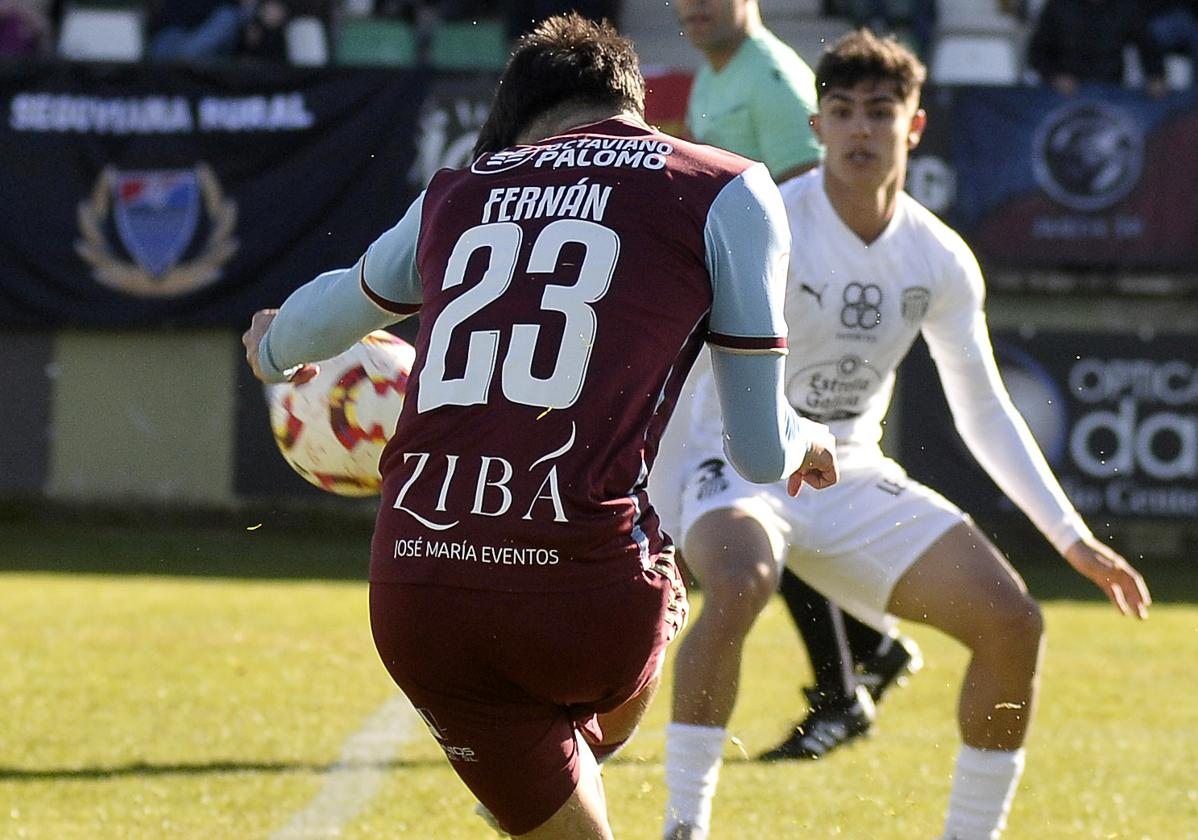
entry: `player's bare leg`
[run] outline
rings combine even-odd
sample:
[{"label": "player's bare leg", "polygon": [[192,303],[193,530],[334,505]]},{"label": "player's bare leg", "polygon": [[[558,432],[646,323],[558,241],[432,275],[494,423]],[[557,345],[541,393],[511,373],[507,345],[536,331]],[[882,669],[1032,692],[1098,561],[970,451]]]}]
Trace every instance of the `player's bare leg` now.
[{"label": "player's bare leg", "polygon": [[721,508],[705,514],[688,530],[684,549],[687,565],[703,587],[704,607],[681,642],[675,658],[672,722],[667,730],[666,776],[669,793],[665,821],[666,837],[680,824],[695,826],[689,837],[700,838],[706,836],[726,731],[737,697],[743,644],[758,615],[778,586],[778,574],[769,537],[760,524],[746,512]]},{"label": "player's bare leg", "polygon": [[600,764],[616,753],[632,736],[656,694],[661,682],[659,674],[636,695],[612,711],[597,716],[603,735],[602,741],[590,745]]},{"label": "player's bare leg", "polygon": [[580,738],[581,773],[578,784],[568,800],[544,823],[532,831],[518,836],[529,840],[614,840],[607,817],[605,796],[598,766],[590,750]]},{"label": "player's bare leg", "polygon": [[674,664],[673,722],[698,725],[726,726],[737,697],[743,642],[765,604],[777,589],[778,575],[769,538],[759,523],[746,513],[723,508],[703,515],[687,532],[685,556],[688,568],[701,583],[705,606],[679,645]]},{"label": "player's bare leg", "polygon": [[986,837],[1003,828],[1023,763],[1023,744],[1035,703],[1043,626],[1041,611],[1017,573],[984,536],[964,522],[945,534],[907,570],[892,593],[888,610],[897,616],[936,627],[964,644],[972,652],[959,697],[958,720],[964,746],[958,756],[945,836]]}]

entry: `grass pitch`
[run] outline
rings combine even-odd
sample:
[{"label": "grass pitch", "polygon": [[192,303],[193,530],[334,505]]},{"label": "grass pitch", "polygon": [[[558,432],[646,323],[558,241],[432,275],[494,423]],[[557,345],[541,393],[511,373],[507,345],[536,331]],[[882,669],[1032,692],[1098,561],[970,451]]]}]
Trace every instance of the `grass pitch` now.
[{"label": "grass pitch", "polygon": [[[279,520],[200,526],[57,524],[18,519],[0,526],[0,838],[163,840],[370,838],[485,840],[493,836],[472,813],[472,800],[413,715],[390,719],[387,738],[353,738],[396,693],[374,654],[367,628],[365,575],[368,531],[360,524],[303,529]],[[1143,565],[1157,602],[1147,623],[1122,620],[1062,563],[1023,570],[1046,608],[1048,636],[1040,709],[1029,743],[1029,759],[1007,838],[1198,839],[1198,702],[1191,687],[1198,656],[1198,569]],[[807,678],[805,660],[779,603],[773,603],[752,634],[715,811],[715,838],[852,838],[856,840],[930,840],[938,835],[957,744],[952,710],[965,659],[962,649],[932,630],[906,628],[925,648],[926,669],[886,699],[872,737],[821,762],[762,765],[747,758],[776,743],[799,712],[799,687]],[[604,770],[613,824],[620,840],[656,840],[664,801],[662,758],[669,701],[667,684],[633,744]]]}]

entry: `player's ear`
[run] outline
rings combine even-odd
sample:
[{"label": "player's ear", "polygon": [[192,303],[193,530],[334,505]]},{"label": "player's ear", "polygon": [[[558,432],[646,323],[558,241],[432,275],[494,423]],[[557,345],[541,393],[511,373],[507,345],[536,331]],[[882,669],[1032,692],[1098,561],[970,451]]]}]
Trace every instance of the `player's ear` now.
[{"label": "player's ear", "polygon": [[921,108],[916,110],[911,119],[908,134],[908,149],[913,150],[919,143],[926,126],[927,120],[927,113]]},{"label": "player's ear", "polygon": [[824,141],[821,133],[820,118],[819,113],[815,112],[809,116],[808,121],[811,128],[814,134],[822,145]]}]

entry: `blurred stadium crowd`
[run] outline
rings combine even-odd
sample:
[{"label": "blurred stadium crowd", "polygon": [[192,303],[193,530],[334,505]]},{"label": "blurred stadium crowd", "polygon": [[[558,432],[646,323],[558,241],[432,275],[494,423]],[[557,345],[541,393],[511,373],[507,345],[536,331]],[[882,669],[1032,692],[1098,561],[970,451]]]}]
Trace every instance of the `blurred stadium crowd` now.
[{"label": "blurred stadium crowd", "polygon": [[[635,39],[645,65],[693,67],[698,59],[679,36],[673,9],[662,0],[505,0],[157,0],[0,0],[0,60],[10,62],[56,55],[67,59],[127,62],[265,60],[304,66],[431,66],[438,69],[498,69],[503,63],[509,43],[538,20],[565,9],[575,9],[590,17],[611,19]],[[893,31],[916,48],[930,65],[932,82],[986,84],[1046,83],[1067,94],[1086,81],[1125,84],[1156,96],[1189,86],[1198,45],[1198,1],[1179,0],[761,0],[767,24],[811,61],[822,43],[852,25],[868,25],[876,31]]]}]

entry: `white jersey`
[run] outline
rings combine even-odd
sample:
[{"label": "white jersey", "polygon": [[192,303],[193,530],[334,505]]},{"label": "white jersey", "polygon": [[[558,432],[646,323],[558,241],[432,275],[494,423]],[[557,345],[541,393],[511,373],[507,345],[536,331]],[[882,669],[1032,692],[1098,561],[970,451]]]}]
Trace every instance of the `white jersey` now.
[{"label": "white jersey", "polygon": [[[961,237],[903,191],[899,193],[895,215],[882,234],[867,246],[838,216],[825,191],[822,169],[816,169],[780,186],[793,239],[786,303],[790,348],[785,377],[787,398],[799,413],[827,424],[835,435],[842,471],[879,461],[882,422],[892,397],[896,369],[920,332],[925,338],[937,367],[958,430],[976,458],[1005,493],[1014,500],[1059,551],[1090,533],[1058,485],[1021,416],[1017,413],[999,377],[983,312],[984,284],[976,259]],[[709,381],[697,390],[691,439],[719,440],[719,415]]]},{"label": "white jersey", "polygon": [[894,386],[895,372],[921,330],[937,358],[972,353],[990,355],[982,316],[983,282],[976,260],[961,238],[908,195],[900,191],[894,217],[882,234],[868,246],[839,218],[825,192],[822,169],[782,185],[791,232],[802,232],[792,252],[785,313],[796,343],[804,348],[786,372],[786,395],[799,412],[829,425],[841,447],[874,449],[878,445]]}]

